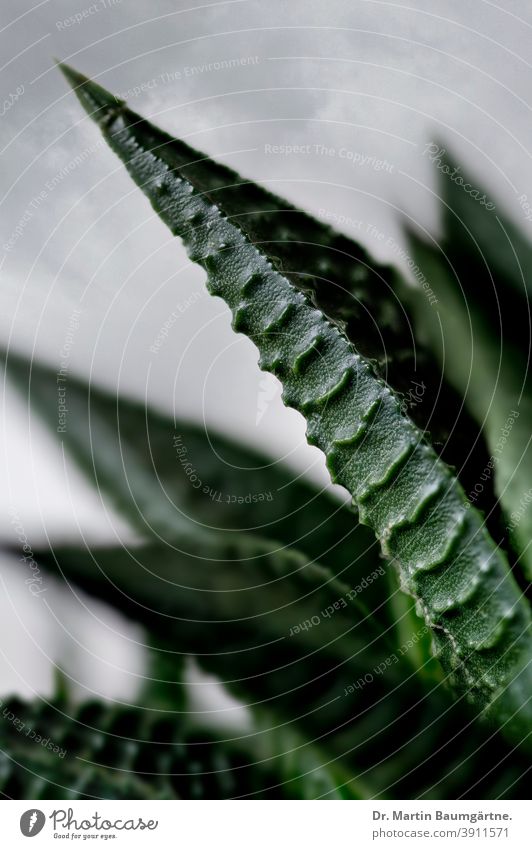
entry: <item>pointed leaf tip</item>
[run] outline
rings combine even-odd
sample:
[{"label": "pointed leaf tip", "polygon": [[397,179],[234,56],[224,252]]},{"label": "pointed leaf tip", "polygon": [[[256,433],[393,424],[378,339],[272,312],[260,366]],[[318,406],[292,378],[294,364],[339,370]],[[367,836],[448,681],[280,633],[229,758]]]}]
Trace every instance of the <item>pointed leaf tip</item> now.
[{"label": "pointed leaf tip", "polygon": [[61,61],[57,61],[58,67],[72,87],[75,88],[89,82],[89,78],[82,74],[66,63]]},{"label": "pointed leaf tip", "polygon": [[95,118],[94,113],[100,110],[107,110],[111,107],[119,107],[125,105],[124,101],[64,62],[59,62],[58,66],[61,71],[75,92],[79,100],[89,114]]}]

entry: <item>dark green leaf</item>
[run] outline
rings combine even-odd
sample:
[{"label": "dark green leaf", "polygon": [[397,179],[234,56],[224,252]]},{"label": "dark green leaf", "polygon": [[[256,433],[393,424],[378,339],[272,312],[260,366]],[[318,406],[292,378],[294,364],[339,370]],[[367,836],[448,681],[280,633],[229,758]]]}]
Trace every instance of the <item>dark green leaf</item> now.
[{"label": "dark green leaf", "polygon": [[[65,577],[122,610],[128,617],[144,624],[162,653],[168,652],[168,666],[184,652],[198,656],[199,663],[249,706],[258,723],[261,758],[267,756],[271,746],[286,751],[293,745],[281,741],[294,735],[314,742],[355,781],[355,786],[367,796],[452,798],[464,796],[488,798],[501,792],[518,795],[526,793],[526,760],[481,726],[460,702],[453,705],[444,686],[433,676],[423,675],[419,648],[425,637],[425,628],[409,614],[402,622],[402,635],[391,649],[369,631],[367,623],[357,618],[357,612],[339,605],[331,614],[330,604],[343,598],[319,580],[319,572],[308,566],[282,581],[279,557],[250,560],[234,570],[229,562],[199,562],[153,546],[129,552],[113,550],[80,551],[59,549],[38,559],[50,568],[58,567]],[[485,770],[487,756],[494,771]]]},{"label": "dark green leaf", "polygon": [[288,749],[274,749],[260,737],[238,740],[225,740],[205,730],[191,728],[185,719],[176,713],[90,702],[75,708],[62,703],[26,702],[14,699],[2,705],[0,720],[0,792],[7,799],[116,799],[316,798],[324,794],[332,798],[356,798],[354,783],[336,767],[324,764],[317,751],[281,736]]},{"label": "dark green leaf", "polygon": [[[326,222],[328,211],[324,211],[323,220],[317,220],[256,184],[244,179],[231,169],[209,159],[202,153],[158,130],[152,136],[152,127],[146,122],[141,122],[143,141],[146,146],[157,146],[158,153],[171,169],[176,169],[208,200],[218,205],[229,219],[245,233],[249,240],[267,254],[274,266],[341,328],[358,351],[371,360],[378,372],[400,395],[409,414],[421,429],[430,432],[433,443],[444,460],[456,468],[458,476],[466,488],[476,481],[475,472],[483,469],[487,458],[484,443],[478,436],[478,428],[451,385],[443,378],[431,352],[415,342],[410,316],[395,291],[398,274],[392,267],[376,263],[359,244],[334,231]],[[119,108],[120,101],[99,88],[99,93],[111,111]],[[492,494],[486,488],[482,499],[486,505],[493,506]],[[75,86],[84,79],[65,68]],[[90,107],[97,111],[101,104],[95,101]]]},{"label": "dark green leaf", "polygon": [[172,140],[117,102],[110,106],[110,94],[71,71],[66,71],[81,101],[173,234],[181,236],[192,260],[200,263],[207,271],[209,291],[224,298],[232,310],[234,330],[245,332],[259,348],[261,367],[276,374],[284,384],[284,401],[307,416],[309,440],[325,451],[333,480],[345,486],[359,507],[362,520],[377,532],[387,553],[399,563],[403,586],[416,598],[430,628],[444,669],[458,688],[519,742],[529,733],[532,711],[529,700],[531,644],[530,613],[508,568],[507,559],[487,534],[480,514],[469,506],[459,483],[403,413],[400,403],[338,330],[272,263],[270,257],[220,211],[207,195],[180,173],[171,152]]},{"label": "dark green leaf", "polygon": [[[58,436],[98,490],[104,493],[144,536],[173,536],[182,533],[203,535],[220,530],[228,531],[227,537],[246,531],[298,548],[345,578],[351,572],[354,583],[378,566],[378,550],[371,532],[357,523],[353,512],[282,466],[211,431],[166,415],[133,400],[113,395],[68,375],[63,388],[69,403],[66,423]],[[33,409],[38,411],[53,430],[57,429],[57,374],[53,369],[10,353],[4,355],[7,373]]]},{"label": "dark green leaf", "polygon": [[[532,580],[532,487],[532,441],[530,423],[532,419],[532,394],[528,372],[528,346],[524,352],[519,346],[518,322],[528,310],[526,302],[520,307],[515,304],[516,296],[499,277],[490,278],[488,268],[474,258],[475,247],[470,243],[471,253],[465,253],[467,238],[458,239],[458,224],[447,212],[445,237],[439,249],[410,232],[412,252],[437,295],[440,305],[437,313],[431,310],[420,292],[404,288],[402,296],[410,301],[418,332],[424,343],[431,346],[447,375],[484,431],[491,455],[467,490],[470,503],[483,506],[483,495],[493,482],[505,516],[504,521],[492,522],[492,532],[499,538],[510,538],[527,581]],[[481,209],[477,211],[480,217],[494,215]],[[495,320],[495,300],[499,319]]]}]

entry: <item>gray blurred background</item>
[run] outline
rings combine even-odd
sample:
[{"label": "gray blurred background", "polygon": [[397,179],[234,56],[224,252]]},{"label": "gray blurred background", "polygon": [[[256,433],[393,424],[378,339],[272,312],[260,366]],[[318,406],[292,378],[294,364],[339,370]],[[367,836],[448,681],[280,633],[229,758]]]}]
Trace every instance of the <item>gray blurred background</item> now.
[{"label": "gray blurred background", "polygon": [[[131,107],[188,142],[317,215],[329,216],[377,257],[401,264],[401,215],[438,232],[436,175],[425,146],[436,139],[496,193],[502,207],[526,231],[532,227],[518,199],[525,193],[532,203],[531,119],[532,87],[532,10],[526,2],[387,2],[380,0],[178,2],[130,0],[40,0],[3,0],[1,12],[1,286],[0,331],[2,344],[56,366],[67,341],[70,371],[241,439],[327,485],[323,458],[305,444],[303,421],[296,412],[283,408],[276,380],[260,374],[253,345],[231,331],[227,308],[206,294],[203,271],[192,265],[101,139],[55,67],[53,56],[66,61],[130,101]],[[30,596],[15,560],[4,559],[0,576],[0,692],[52,693],[54,661],[66,671],[77,691],[127,699],[133,698],[145,667],[140,632],[104,606],[81,597],[76,605],[50,578],[45,600]],[[130,540],[131,532],[64,458],[60,444],[32,417],[20,397],[8,387],[3,392],[1,473],[2,538],[14,541],[13,516],[17,516],[31,547],[47,539]],[[199,703],[208,703],[209,686],[191,669]],[[149,351],[168,319],[172,326],[158,352]],[[231,721],[232,705],[218,700],[215,709]]]}]

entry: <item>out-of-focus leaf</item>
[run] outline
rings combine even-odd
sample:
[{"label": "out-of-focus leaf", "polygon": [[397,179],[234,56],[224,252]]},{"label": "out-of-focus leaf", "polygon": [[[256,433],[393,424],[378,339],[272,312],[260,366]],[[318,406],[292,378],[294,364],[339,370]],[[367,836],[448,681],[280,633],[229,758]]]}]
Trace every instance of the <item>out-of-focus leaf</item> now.
[{"label": "out-of-focus leaf", "polygon": [[[324,616],[337,593],[316,580],[317,572],[307,566],[286,582],[277,580],[282,571],[277,555],[241,564],[236,572],[224,561],[202,563],[153,546],[132,551],[55,549],[38,560],[50,568],[58,567],[67,579],[115,605],[129,617],[144,624],[161,649],[173,657],[183,652],[195,655],[202,666],[217,677],[259,717],[260,740],[279,741],[282,734],[295,734],[317,745],[371,796],[453,798],[457,795],[491,798],[496,784],[505,793],[520,795],[525,792],[520,776],[526,772],[526,756],[513,752],[498,736],[485,729],[461,703],[453,704],[445,687],[432,676],[420,675],[418,647],[426,638],[426,628],[410,618],[411,631],[404,625],[401,638],[391,648],[372,634],[349,605]],[[490,771],[482,766],[489,753]]]},{"label": "out-of-focus leaf", "polygon": [[326,793],[331,798],[357,798],[355,784],[337,767],[324,765],[317,751],[283,737],[285,745],[292,743],[293,749],[277,749],[259,739],[255,752],[256,739],[226,740],[205,730],[193,729],[180,714],[91,702],[75,707],[60,703],[26,702],[14,698],[3,705],[0,720],[0,792],[5,799],[139,799],[316,798]]},{"label": "out-of-focus leaf", "polygon": [[[113,395],[68,375],[65,382],[68,412],[64,431],[58,435],[91,481],[144,536],[171,538],[184,533],[204,537],[213,532],[224,531],[227,540],[243,531],[249,531],[287,546],[293,546],[332,569],[335,574],[355,583],[379,566],[379,551],[373,533],[358,523],[352,510],[305,481],[282,465],[201,427],[166,415],[131,399]],[[4,355],[6,373],[30,403],[30,412],[36,410],[53,430],[57,428],[57,373],[52,369],[9,352]],[[384,601],[381,592],[374,602],[378,608]]]},{"label": "out-of-focus leaf", "polygon": [[484,274],[482,287],[475,285],[471,279],[464,280],[463,286],[475,299],[484,300],[484,307],[496,305],[493,296],[498,288],[499,305],[513,293],[517,299],[512,302],[515,308],[519,303],[522,314],[515,314],[516,322],[525,322],[520,326],[528,328],[527,335],[530,340],[530,311],[527,305],[532,295],[532,243],[487,193],[476,178],[465,171],[444,148],[438,146],[441,153],[438,158],[440,167],[439,194],[442,201],[443,225],[444,238],[456,257],[477,270],[482,266],[492,275],[492,286]]},{"label": "out-of-focus leaf", "polygon": [[153,709],[177,711],[184,711],[187,703],[186,684],[186,657],[159,651],[158,643],[152,644],[148,636],[148,643],[147,647],[148,661],[144,680],[138,696],[135,701],[141,706],[146,705]]},{"label": "out-of-focus leaf", "polygon": [[404,296],[410,299],[420,337],[433,348],[450,380],[463,395],[464,400],[484,430],[491,455],[467,494],[470,502],[477,507],[486,487],[493,481],[505,515],[504,526],[489,524],[496,539],[510,538],[527,581],[532,580],[532,429],[532,395],[528,374],[528,361],[517,348],[511,335],[502,336],[491,322],[489,315],[483,310],[481,293],[472,294],[473,280],[477,286],[481,277],[475,274],[474,263],[468,268],[458,259],[450,238],[439,249],[410,233],[412,252],[440,300],[437,315],[427,306],[422,293],[404,289]]},{"label": "out-of-focus leaf", "polygon": [[[339,705],[329,705],[325,684],[338,693],[342,682],[350,683],[355,672],[366,672],[369,664],[377,664],[394,651],[394,643],[357,602],[356,591],[334,579],[326,570],[308,561],[303,554],[290,550],[276,550],[270,543],[242,534],[224,545],[207,539],[183,539],[181,549],[153,544],[131,550],[55,548],[50,553],[39,555],[39,562],[49,568],[58,568],[63,576],[125,611],[127,616],[144,624],[153,637],[180,655],[194,655],[207,667],[214,657],[216,674],[224,665],[238,692],[240,679],[251,676],[258,700],[276,698],[287,703],[284,713],[294,719],[307,712],[310,693],[316,701],[311,719],[323,733],[335,732],[334,714]],[[381,580],[385,569],[381,566],[368,576],[368,583]],[[321,700],[324,705],[322,717],[318,715]],[[299,661],[308,659],[308,666]]]},{"label": "out-of-focus leaf", "polygon": [[468,490],[474,503],[482,507],[485,492],[493,480],[505,517],[503,532],[510,536],[527,580],[532,580],[532,512],[529,508],[531,500],[532,450],[531,444],[532,386],[529,375],[532,329],[530,299],[532,295],[532,243],[504,212],[474,176],[467,173],[441,145],[434,144],[428,151],[439,170],[439,192],[442,202],[443,231],[440,256],[413,235],[412,242],[414,249],[434,279],[441,294],[441,326],[436,326],[421,296],[416,308],[419,338],[441,358],[443,343],[445,347],[444,370],[447,378],[464,398],[471,413],[484,430],[491,458]]}]

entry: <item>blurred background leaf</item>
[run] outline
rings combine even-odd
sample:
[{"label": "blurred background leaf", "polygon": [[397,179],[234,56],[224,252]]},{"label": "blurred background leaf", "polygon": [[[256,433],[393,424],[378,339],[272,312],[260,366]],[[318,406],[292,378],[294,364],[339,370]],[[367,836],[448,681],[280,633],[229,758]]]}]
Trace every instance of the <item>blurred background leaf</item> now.
[{"label": "blurred background leaf", "polygon": [[0,792],[5,798],[26,799],[117,799],[316,798],[324,794],[331,798],[358,798],[355,784],[337,766],[322,764],[318,753],[281,734],[285,748],[276,751],[272,746],[273,736],[255,747],[253,741],[224,739],[205,729],[195,728],[177,713],[91,702],[74,707],[63,702],[25,702],[15,699],[4,704],[0,724]]},{"label": "blurred background leaf", "polygon": [[[412,253],[437,295],[439,303],[437,314],[433,311],[420,291],[403,285],[399,290],[411,307],[418,338],[433,350],[447,378],[459,393],[484,434],[490,458],[467,491],[471,502],[486,511],[488,524],[496,539],[511,541],[519,564],[517,573],[524,573],[524,586],[532,579],[532,510],[526,508],[532,498],[531,480],[532,470],[532,388],[529,375],[531,332],[529,294],[532,283],[532,248],[517,229],[489,199],[477,182],[445,155],[440,162],[448,171],[440,170],[439,187],[443,210],[442,237],[434,243],[412,231],[408,232]],[[503,510],[503,516],[489,509],[483,500],[486,489],[491,489],[492,483]],[[488,208],[449,176],[457,170],[459,176],[494,208]]]}]

